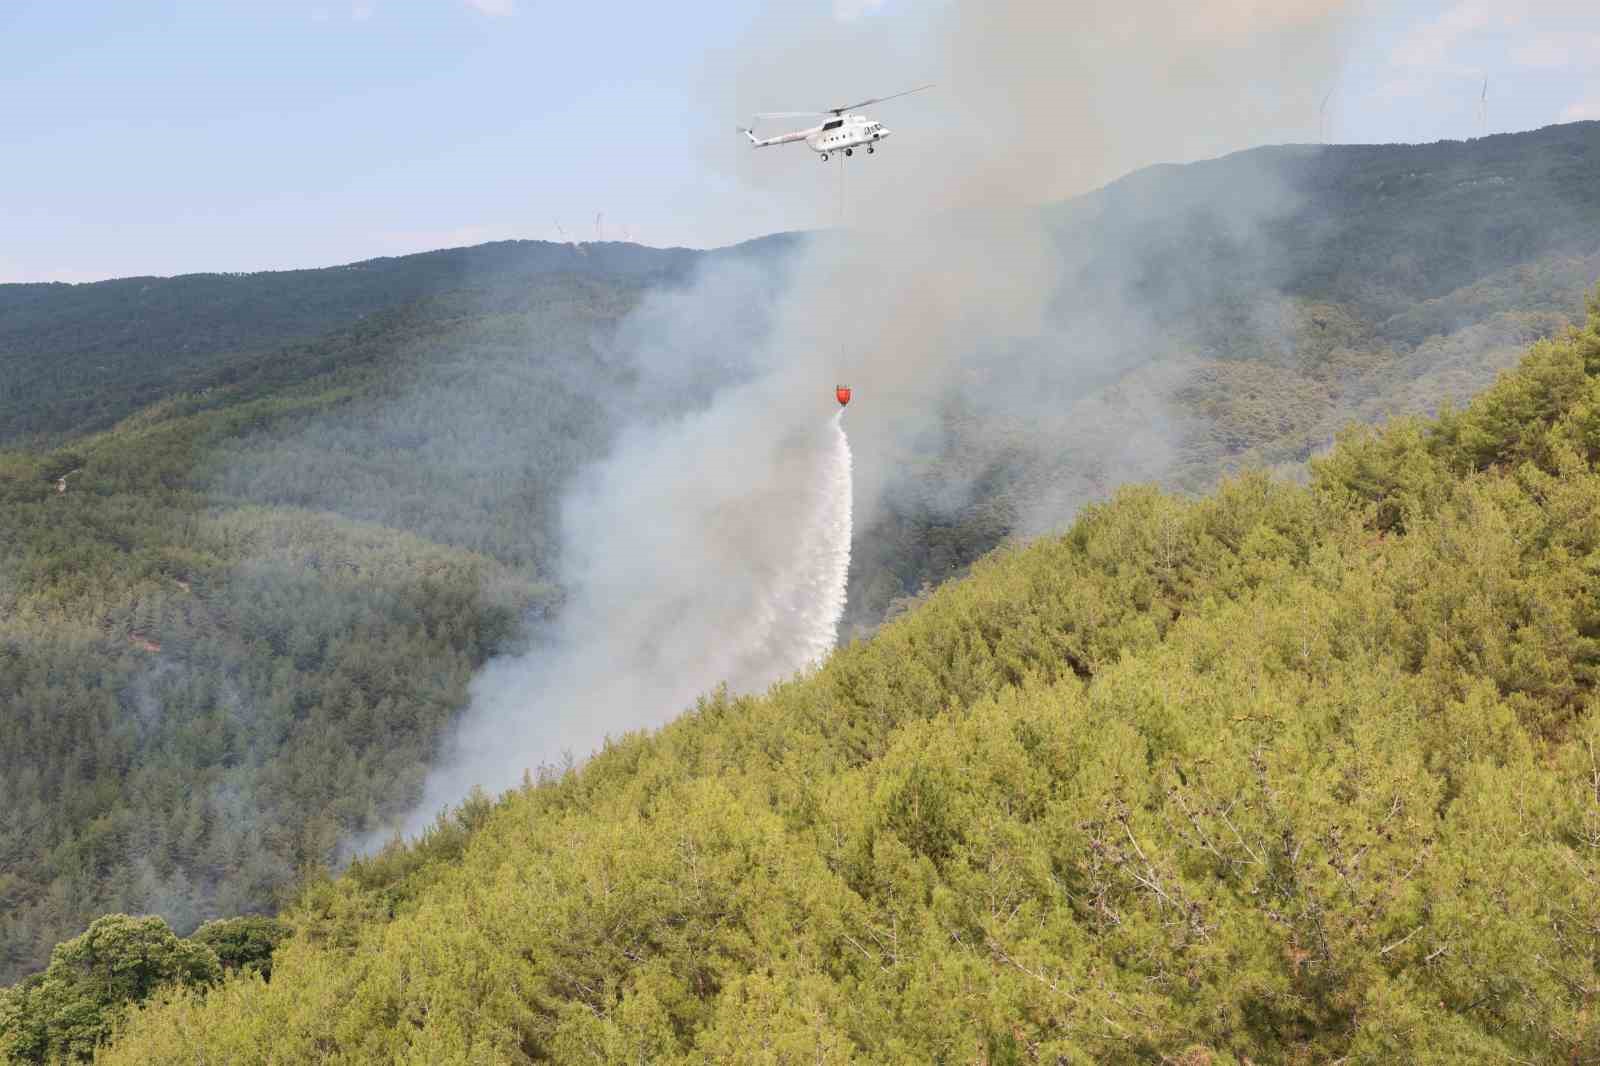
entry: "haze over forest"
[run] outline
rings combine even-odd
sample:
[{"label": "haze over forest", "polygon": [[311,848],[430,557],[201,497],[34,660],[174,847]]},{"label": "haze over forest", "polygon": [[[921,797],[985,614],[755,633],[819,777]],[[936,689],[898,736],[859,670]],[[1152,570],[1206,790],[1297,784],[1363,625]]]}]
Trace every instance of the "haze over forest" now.
[{"label": "haze over forest", "polygon": [[[766,14],[718,68],[752,111],[856,75],[876,44],[881,77],[947,74],[874,157],[741,161],[740,180],[801,205],[825,225],[705,251],[610,241],[502,241],[317,269],[0,286],[0,974],[0,1053],[10,1060],[249,1061],[270,1031],[294,1056],[373,1061],[751,1060],[746,1021],[765,1018],[768,1061],[1091,1061],[1424,1055],[1411,1030],[1447,1032],[1437,1056],[1578,1054],[1593,1041],[1593,862],[1569,844],[1592,818],[1570,787],[1592,724],[1592,418],[1600,247],[1600,121],[1420,145],[1277,144],[1347,67],[1360,13],[1320,1],[1267,10],[949,2],[906,38],[901,16],[806,23]],[[1513,777],[1543,791],[1547,820],[1520,810],[1501,854],[1474,851]],[[1488,916],[1473,863],[1566,893],[1571,913],[1519,896]],[[1494,946],[1496,935],[1534,938],[1578,969],[1536,973]],[[1417,855],[1414,879],[1361,865]]]}]

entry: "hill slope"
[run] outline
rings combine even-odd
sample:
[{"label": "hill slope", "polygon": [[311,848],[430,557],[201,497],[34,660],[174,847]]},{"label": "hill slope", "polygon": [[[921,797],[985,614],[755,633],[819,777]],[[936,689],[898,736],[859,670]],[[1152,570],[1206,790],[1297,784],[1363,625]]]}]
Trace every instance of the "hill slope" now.
[{"label": "hill slope", "polygon": [[713,698],[657,735],[619,741],[586,767],[464,812],[471,836],[451,828],[310,889],[289,917],[296,935],[275,954],[270,984],[249,976],[141,1012],[103,1062],[429,1061],[1086,1062],[1589,1060],[1600,1034],[1591,1010],[1600,924],[1593,748],[1600,739],[1600,569],[1600,294],[1587,330],[1544,343],[1464,412],[1349,436],[1298,489],[1251,474],[1194,503],[1136,488],[1090,510],[1064,535],[994,557],[868,642],[843,650],[814,675],[758,699]]},{"label": "hill slope", "polygon": [[[489,312],[474,298],[468,312],[399,310],[252,366],[231,384],[176,398],[53,453],[0,452],[0,706],[0,975],[36,969],[54,944],[106,910],[159,910],[186,931],[205,918],[270,908],[301,865],[326,862],[342,839],[415,803],[441,733],[465,701],[467,682],[489,655],[521,636],[523,617],[552,609],[559,596],[546,571],[560,481],[604,447],[605,419],[595,399],[559,370],[560,357],[592,354],[593,321],[615,318],[605,301],[630,297],[585,279],[541,279]],[[475,413],[510,405],[497,437],[431,445],[424,430],[457,405]],[[419,390],[431,401],[424,411],[397,406]]]},{"label": "hill slope", "polygon": [[556,276],[631,286],[682,278],[698,253],[615,244],[575,246],[533,242],[502,242],[482,246],[371,260],[339,267],[250,274],[206,274],[164,278],[132,278],[88,284],[0,284],[0,444],[30,434],[52,435],[104,428],[142,406],[169,395],[227,382],[229,369],[249,365],[288,344],[305,343],[373,315],[453,291],[508,292]]},{"label": "hill slope", "polygon": [[[410,804],[478,665],[530,636],[521,621],[559,609],[557,523],[566,486],[631,422],[674,417],[740,382],[740,356],[770,329],[769,299],[698,301],[704,322],[669,341],[694,357],[665,371],[629,341],[661,324],[648,311],[731,261],[753,277],[742,293],[779,296],[798,238],[773,238],[715,253],[513,242],[315,271],[119,281],[88,286],[0,286],[0,511],[0,982],[44,966],[52,945],[107,910],[157,910],[186,932],[202,919],[268,908],[301,867],[333,860],[337,843]],[[856,530],[846,634],[862,635],[1006,539],[1041,531],[1131,479],[1196,490],[1243,462],[1296,466],[1347,421],[1423,410],[1478,389],[1536,338],[1560,331],[1599,272],[1600,124],[1587,123],[1457,145],[1265,149],[1190,167],[1156,169],[1044,214],[1065,263],[1050,333],[1018,351],[979,354],[966,385],[946,399],[941,444],[893,475],[884,505]],[[1062,415],[1045,428],[1019,392],[1059,400]],[[1171,424],[1161,447],[1141,453],[1155,411]],[[1262,189],[1251,212],[1238,211],[1239,188]],[[371,624],[345,639],[353,613]]]},{"label": "hill slope", "polygon": [[[1468,141],[1409,146],[1264,147],[1206,162],[1150,168],[1043,213],[1063,267],[1044,335],[1032,344],[975,357],[946,403],[944,450],[903,475],[884,521],[858,536],[848,621],[856,632],[869,632],[893,602],[960,567],[1010,532],[1052,530],[1081,506],[1133,479],[1196,492],[1244,464],[1298,465],[1348,423],[1433,410],[1483,389],[1533,341],[1580,319],[1584,295],[1600,272],[1600,121]],[[981,485],[951,507],[949,485]]]}]

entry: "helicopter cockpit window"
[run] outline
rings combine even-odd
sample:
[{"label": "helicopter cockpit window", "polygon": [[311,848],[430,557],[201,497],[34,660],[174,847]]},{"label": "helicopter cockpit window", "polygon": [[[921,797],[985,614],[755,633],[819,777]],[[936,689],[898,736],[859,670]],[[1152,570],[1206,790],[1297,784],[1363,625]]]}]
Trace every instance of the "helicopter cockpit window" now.
[{"label": "helicopter cockpit window", "polygon": [[824,124],[822,128],[824,131],[836,129],[843,125],[843,119],[836,119]]}]

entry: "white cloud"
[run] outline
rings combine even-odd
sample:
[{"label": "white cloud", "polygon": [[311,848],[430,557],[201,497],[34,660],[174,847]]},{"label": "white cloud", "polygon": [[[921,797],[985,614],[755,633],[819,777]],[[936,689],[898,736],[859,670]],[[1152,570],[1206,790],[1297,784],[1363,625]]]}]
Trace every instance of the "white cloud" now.
[{"label": "white cloud", "polygon": [[1590,0],[1461,0],[1435,17],[1417,21],[1389,52],[1389,75],[1381,90],[1388,97],[1415,97],[1442,91],[1457,91],[1465,79],[1475,83],[1492,72],[1512,70],[1555,71],[1600,66],[1600,19]]},{"label": "white cloud", "polygon": [[1571,49],[1566,39],[1553,35],[1540,35],[1523,42],[1512,51],[1511,58],[1513,63],[1520,67],[1540,69],[1552,69],[1566,67],[1572,62]]},{"label": "white cloud", "polygon": [[853,21],[867,15],[875,13],[883,6],[885,0],[834,0],[834,12],[835,18],[841,21]]},{"label": "white cloud", "polygon": [[1545,32],[1521,42],[1511,53],[1512,61],[1519,66],[1538,69],[1559,69],[1581,64],[1587,66],[1600,65],[1600,33],[1551,33]]},{"label": "white cloud", "polygon": [[481,13],[492,16],[501,17],[510,16],[516,14],[516,0],[464,0],[468,5]]},{"label": "white cloud", "polygon": [[1596,91],[1584,98],[1574,102],[1563,110],[1561,114],[1561,121],[1566,122],[1589,120],[1600,120],[1600,91]]},{"label": "white cloud", "polygon": [[1443,14],[1416,27],[1396,46],[1391,55],[1391,63],[1397,67],[1436,71],[1457,69],[1449,62],[1449,55],[1462,38],[1489,25],[1492,19],[1487,0],[1465,0]]},{"label": "white cloud", "polygon": [[351,8],[351,19],[358,22],[369,20],[375,14],[377,5],[375,0],[355,0]]}]

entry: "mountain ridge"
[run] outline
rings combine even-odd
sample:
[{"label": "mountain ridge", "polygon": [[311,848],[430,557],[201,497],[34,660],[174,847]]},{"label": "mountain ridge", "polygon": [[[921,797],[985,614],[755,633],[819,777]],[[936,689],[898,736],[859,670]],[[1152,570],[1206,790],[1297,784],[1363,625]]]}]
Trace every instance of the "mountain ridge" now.
[{"label": "mountain ridge", "polygon": [[[660,388],[616,336],[663,289],[648,278],[519,272],[517,247],[490,247],[504,263],[482,285],[434,290],[298,341],[174,358],[156,333],[125,351],[114,380],[70,374],[102,354],[0,351],[0,710],[0,924],[0,973],[16,976],[44,964],[52,946],[107,909],[161,909],[185,932],[202,920],[274,906],[277,891],[414,797],[478,665],[525,645],[562,600],[557,549],[561,494],[631,417],[674,418],[727,384],[716,366]],[[1034,535],[1132,479],[1200,492],[1226,472],[1257,463],[1294,471],[1347,421],[1423,412],[1473,394],[1538,338],[1560,335],[1600,271],[1600,239],[1531,222],[1523,257],[1447,290],[1412,249],[1393,242],[1361,253],[1408,259],[1396,286],[1348,292],[1263,285],[1283,249],[1260,236],[1293,215],[1252,213],[1241,230],[1200,196],[1165,198],[1066,262],[1065,275],[1095,282],[1063,289],[1059,310],[1071,316],[1112,292],[1111,307],[1151,311],[1107,357],[1100,378],[1077,377],[1063,435],[1041,440],[1039,427],[1006,406],[1008,364],[998,357],[947,404],[945,449],[919,456],[854,545],[845,640],[866,635],[1001,544]],[[1586,199],[1600,189],[1600,128],[1591,123],[1540,133],[1538,145],[1579,145]],[[1115,450],[1149,425],[1148,409],[1173,412],[1172,452],[1132,458]],[[782,234],[739,252],[765,286],[805,239]],[[356,641],[342,641],[319,618],[346,618],[343,600],[368,604],[377,620]],[[1408,192],[1444,228],[1466,204],[1424,184]],[[728,335],[758,341],[768,326],[761,307],[726,310]],[[254,796],[280,820],[268,835],[235,816],[238,795]],[[1339,241],[1293,246],[1328,256],[1322,276],[1339,276]],[[1031,354],[1045,365],[1078,355],[1046,337]],[[422,544],[432,573],[407,572]],[[1350,215],[1340,233],[1383,227]]]}]

